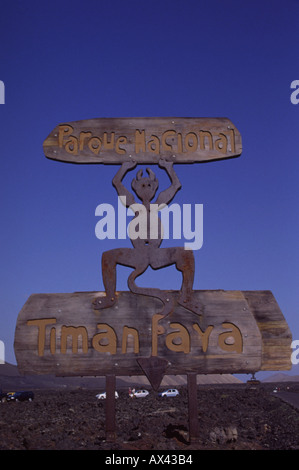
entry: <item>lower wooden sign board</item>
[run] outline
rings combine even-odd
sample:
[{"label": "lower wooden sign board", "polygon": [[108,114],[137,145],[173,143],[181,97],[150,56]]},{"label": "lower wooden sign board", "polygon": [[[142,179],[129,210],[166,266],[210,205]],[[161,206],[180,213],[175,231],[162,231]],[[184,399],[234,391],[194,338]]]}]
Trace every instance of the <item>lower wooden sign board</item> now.
[{"label": "lower wooden sign board", "polygon": [[144,374],[141,366],[143,358],[161,358],[165,363],[165,374],[255,373],[260,370],[285,370],[291,368],[291,333],[277,302],[270,291],[244,291],[198,290],[191,295],[203,314],[195,314],[176,302],[178,291],[167,291],[174,300],[174,309],[168,316],[161,315],[162,305],[158,299],[125,291],[117,292],[117,302],[111,307],[99,311],[93,309],[94,298],[106,294],[99,292],[59,293],[49,294],[34,294],[30,296],[18,316],[15,333],[14,349],[19,370],[22,374],[54,374],[58,376],[103,376],[109,374],[119,376]]}]

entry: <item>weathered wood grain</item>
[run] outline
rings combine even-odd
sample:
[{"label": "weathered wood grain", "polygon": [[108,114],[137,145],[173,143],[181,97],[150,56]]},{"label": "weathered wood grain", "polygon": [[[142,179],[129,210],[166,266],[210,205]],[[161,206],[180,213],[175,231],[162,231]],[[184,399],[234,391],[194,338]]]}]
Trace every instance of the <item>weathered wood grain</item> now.
[{"label": "weathered wood grain", "polygon": [[241,134],[228,118],[180,118],[158,117],[156,118],[102,118],[69,122],[58,124],[45,140],[43,146],[46,157],[52,159],[64,162],[84,164],[89,163],[119,164],[132,159],[141,164],[157,164],[161,158],[174,163],[184,163],[205,162],[240,156],[242,149]]},{"label": "weathered wood grain", "polygon": [[257,324],[262,336],[262,363],[261,370],[283,370],[291,368],[291,347],[292,337],[291,332],[277,303],[275,299],[270,291],[245,291],[243,292],[250,309],[256,320]]},{"label": "weathered wood grain", "polygon": [[253,373],[259,370],[282,370],[291,368],[291,335],[287,324],[271,292],[259,291],[249,292],[216,290],[218,291],[194,291],[193,298],[201,308],[202,315],[198,316],[176,303],[178,291],[167,291],[174,299],[174,311],[164,319],[158,314],[162,309],[161,301],[152,297],[133,294],[128,291],[117,293],[117,301],[114,306],[100,311],[93,310],[92,303],[95,297],[105,293],[86,292],[62,294],[34,294],[29,297],[18,317],[15,333],[15,354],[20,372],[26,374],[87,375],[139,375],[144,374],[137,361],[138,358],[155,356],[168,360],[167,374]]}]

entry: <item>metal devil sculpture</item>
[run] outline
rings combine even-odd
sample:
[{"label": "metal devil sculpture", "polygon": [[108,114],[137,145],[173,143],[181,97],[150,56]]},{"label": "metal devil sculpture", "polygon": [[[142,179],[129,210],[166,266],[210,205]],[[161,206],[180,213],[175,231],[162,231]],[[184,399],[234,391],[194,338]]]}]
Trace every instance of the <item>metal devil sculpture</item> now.
[{"label": "metal devil sculpture", "polygon": [[143,218],[146,233],[139,233],[138,237],[131,239],[134,248],[119,248],[102,253],[102,273],[106,294],[106,298],[100,297],[94,302],[94,308],[99,309],[110,307],[116,302],[116,265],[120,264],[134,269],[128,279],[128,286],[132,293],[156,297],[162,301],[164,305],[163,309],[160,313],[167,316],[173,309],[173,301],[171,294],[155,288],[143,288],[136,285],[135,281],[149,266],[156,270],[173,264],[182,274],[182,285],[177,302],[194,313],[200,313],[198,306],[192,304],[191,296],[193,287],[194,275],[194,256],[192,250],[186,250],[182,247],[161,248],[163,228],[161,226],[161,221],[157,214],[159,209],[161,209],[170,203],[181,186],[180,182],[173,168],[173,163],[160,159],[159,167],[165,169],[171,182],[171,186],[159,194],[153,203],[159,184],[155,174],[151,169],[147,169],[148,177],[142,176],[142,170],[138,171],[137,176],[132,181],[132,188],[143,204],[136,203],[134,195],[127,190],[122,181],[127,172],[137,166],[135,161],[123,163],[113,180],[114,185],[120,198],[128,207],[135,208],[135,217],[138,217],[140,223]]}]

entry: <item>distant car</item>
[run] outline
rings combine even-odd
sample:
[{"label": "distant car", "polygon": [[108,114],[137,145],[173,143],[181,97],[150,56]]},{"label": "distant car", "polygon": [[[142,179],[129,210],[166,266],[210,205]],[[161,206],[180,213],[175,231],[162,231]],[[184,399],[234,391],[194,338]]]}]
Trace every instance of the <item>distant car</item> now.
[{"label": "distant car", "polygon": [[0,401],[2,402],[6,402],[7,393],[0,392]]},{"label": "distant car", "polygon": [[134,396],[138,398],[145,397],[149,395],[149,392],[147,390],[143,389],[142,390],[138,390],[132,394],[134,395]]},{"label": "distant car", "polygon": [[17,392],[9,392],[6,394],[5,401],[16,401],[14,402],[23,401],[32,401],[34,398],[34,393],[31,391],[19,391]]},{"label": "distant car", "polygon": [[[96,398],[101,399],[106,399],[106,392],[102,392],[104,393],[97,394],[96,397]],[[115,398],[119,398],[118,392],[116,390],[115,393]]]},{"label": "distant car", "polygon": [[179,393],[177,389],[169,389],[159,393],[158,395],[161,397],[174,397],[178,395],[179,395]]}]

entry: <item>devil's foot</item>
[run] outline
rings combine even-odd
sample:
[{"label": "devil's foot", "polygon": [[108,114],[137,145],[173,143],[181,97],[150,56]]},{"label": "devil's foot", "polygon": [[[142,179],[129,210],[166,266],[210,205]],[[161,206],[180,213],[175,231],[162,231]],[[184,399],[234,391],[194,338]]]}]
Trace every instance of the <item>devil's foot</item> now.
[{"label": "devil's foot", "polygon": [[100,297],[96,298],[93,302],[93,308],[97,310],[99,310],[107,308],[113,306],[116,301],[116,298],[114,297],[109,297],[105,296],[107,297]]}]

